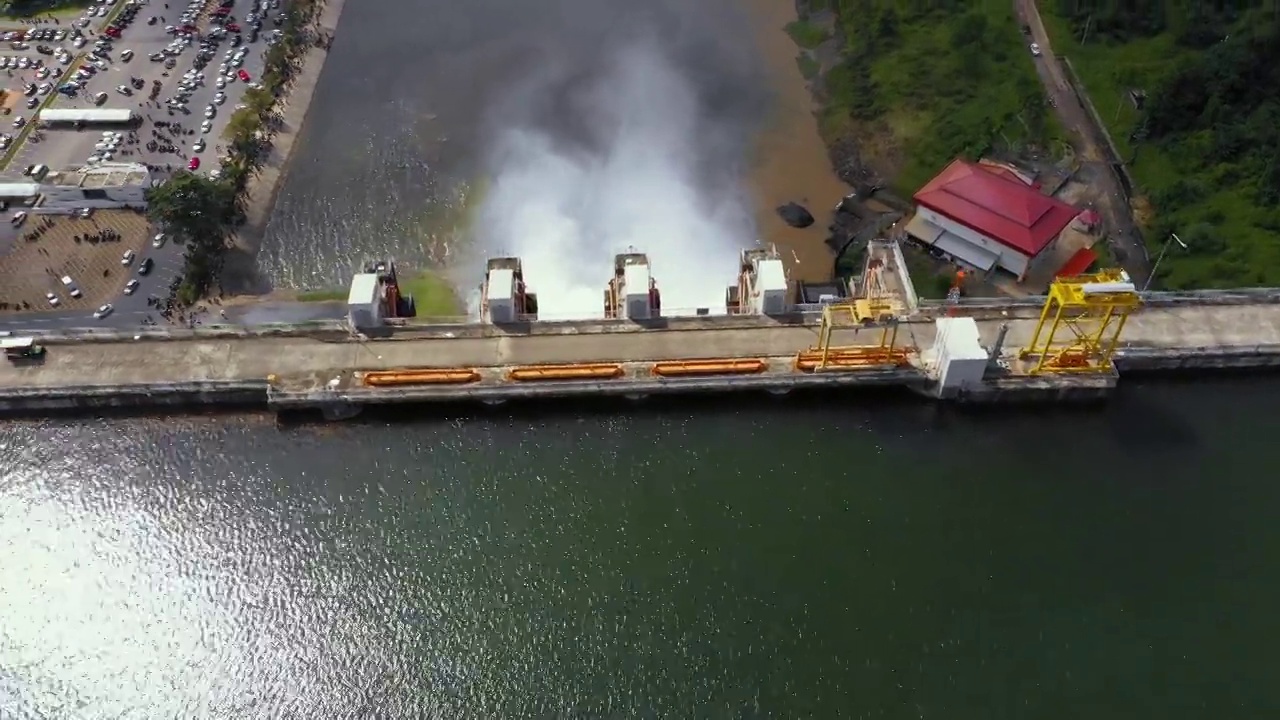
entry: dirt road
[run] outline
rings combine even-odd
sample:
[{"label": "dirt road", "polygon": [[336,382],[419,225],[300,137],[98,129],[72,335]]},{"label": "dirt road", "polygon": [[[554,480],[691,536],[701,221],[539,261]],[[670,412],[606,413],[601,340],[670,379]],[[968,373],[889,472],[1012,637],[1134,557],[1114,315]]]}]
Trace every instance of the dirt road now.
[{"label": "dirt road", "polygon": [[1037,72],[1064,128],[1069,132],[1077,155],[1084,165],[1093,166],[1095,208],[1103,218],[1105,231],[1111,239],[1112,253],[1139,286],[1146,282],[1151,268],[1126,195],[1114,169],[1110,165],[1106,141],[1101,128],[1097,127],[1077,97],[1051,44],[1034,0],[1014,0],[1019,21],[1030,29],[1031,41],[1037,43],[1042,53],[1036,60]]}]

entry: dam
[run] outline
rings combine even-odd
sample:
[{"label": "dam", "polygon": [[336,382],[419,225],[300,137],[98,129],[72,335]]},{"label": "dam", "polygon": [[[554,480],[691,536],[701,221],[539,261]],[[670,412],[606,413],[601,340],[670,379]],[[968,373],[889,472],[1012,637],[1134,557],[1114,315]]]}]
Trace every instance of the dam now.
[{"label": "dam", "polygon": [[353,282],[350,318],[291,326],[139,330],[135,333],[67,332],[36,336],[42,355],[0,364],[0,413],[33,415],[54,411],[224,405],[319,411],[331,418],[352,416],[365,406],[414,403],[484,403],[581,397],[642,398],[655,395],[875,387],[899,387],[940,401],[973,403],[1099,399],[1111,394],[1126,373],[1219,368],[1259,368],[1280,365],[1280,290],[1141,293],[1115,273],[1058,279],[1047,298],[928,301],[917,300],[896,242],[874,242],[860,277],[811,303],[791,302],[776,253],[766,249],[744,251],[737,282],[726,287],[726,313],[663,316],[658,278],[642,253],[620,254],[614,275],[604,283],[601,320],[538,321],[535,291],[515,258],[491,259],[484,285],[481,317],[472,322],[443,322],[397,317],[393,306],[404,302],[392,287],[376,295],[380,308],[361,301],[366,279]]}]

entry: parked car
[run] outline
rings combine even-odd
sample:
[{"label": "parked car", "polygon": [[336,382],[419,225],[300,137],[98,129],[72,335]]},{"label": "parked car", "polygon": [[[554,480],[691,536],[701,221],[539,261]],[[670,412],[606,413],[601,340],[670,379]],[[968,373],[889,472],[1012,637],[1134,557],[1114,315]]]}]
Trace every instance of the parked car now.
[{"label": "parked car", "polygon": [[70,276],[62,276],[60,280],[63,285],[67,288],[71,297],[75,298],[79,298],[83,295],[77,286]]}]

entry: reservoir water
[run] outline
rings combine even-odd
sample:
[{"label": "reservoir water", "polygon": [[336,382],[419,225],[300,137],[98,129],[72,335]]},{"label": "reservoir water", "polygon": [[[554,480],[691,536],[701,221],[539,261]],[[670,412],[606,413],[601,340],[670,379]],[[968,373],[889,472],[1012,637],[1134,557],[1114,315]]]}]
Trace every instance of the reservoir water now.
[{"label": "reservoir water", "polygon": [[1090,411],[1041,409],[976,414],[874,398],[799,402],[758,399],[621,414],[571,413],[279,428],[262,417],[53,421],[0,425],[0,718],[753,718],[757,717],[1066,718],[1200,717],[1272,717],[1280,707],[1280,621],[1279,452],[1268,420],[1280,380],[1173,385],[1130,383],[1114,404]]}]

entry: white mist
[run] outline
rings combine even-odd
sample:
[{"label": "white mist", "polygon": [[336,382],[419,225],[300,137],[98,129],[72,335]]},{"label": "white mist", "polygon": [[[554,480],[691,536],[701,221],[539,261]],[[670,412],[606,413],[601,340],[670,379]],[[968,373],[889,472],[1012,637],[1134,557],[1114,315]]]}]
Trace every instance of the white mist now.
[{"label": "white mist", "polygon": [[554,132],[517,118],[505,118],[494,147],[490,185],[477,214],[474,229],[479,248],[488,256],[511,255],[522,257],[526,282],[539,295],[539,316],[549,319],[602,317],[603,291],[612,273],[614,255],[632,250],[647,253],[662,296],[664,315],[692,314],[697,307],[723,313],[725,287],[735,282],[739,250],[755,244],[754,225],[746,198],[738,189],[709,188],[698,181],[699,137],[717,129],[702,116],[693,88],[653,46],[635,46],[615,52],[606,66],[596,67],[573,108],[579,126],[589,128],[592,142],[560,142]]}]

